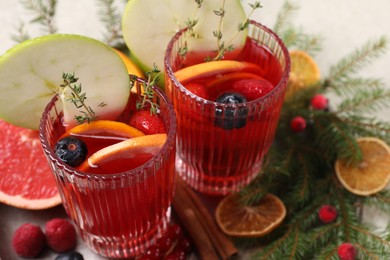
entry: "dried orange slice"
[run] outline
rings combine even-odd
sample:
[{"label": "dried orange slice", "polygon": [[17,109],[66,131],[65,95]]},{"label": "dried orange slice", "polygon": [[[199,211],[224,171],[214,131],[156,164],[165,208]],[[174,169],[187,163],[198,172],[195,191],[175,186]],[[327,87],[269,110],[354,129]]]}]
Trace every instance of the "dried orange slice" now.
[{"label": "dried orange slice", "polygon": [[136,128],[121,122],[108,120],[97,120],[89,123],[80,124],[72,128],[63,135],[64,136],[74,135],[79,136],[114,136],[126,138],[130,138],[144,135],[144,133]]},{"label": "dried orange slice", "polygon": [[309,87],[317,83],[320,79],[320,72],[319,68],[317,64],[311,56],[307,53],[303,51],[299,50],[290,50],[291,66],[291,71],[287,89],[286,96],[287,99],[291,97],[295,93],[300,90],[306,87]]},{"label": "dried orange slice", "polygon": [[263,236],[271,232],[281,224],[286,215],[286,209],[282,201],[274,195],[270,194],[266,194],[258,204],[253,206],[246,206],[241,204],[238,199],[238,195],[233,194],[226,197],[220,202],[216,209],[216,220],[223,232],[230,236],[243,237],[258,237]]},{"label": "dried orange slice", "polygon": [[366,137],[357,139],[357,142],[362,153],[363,160],[357,165],[351,165],[341,160],[336,160],[335,167],[336,175],[341,183],[347,190],[356,195],[367,196],[377,193],[386,188],[390,180],[390,147],[383,141],[374,137]]},{"label": "dried orange slice", "polygon": [[164,144],[167,138],[167,134],[154,134],[152,135],[147,135],[135,137],[106,147],[94,153],[77,168],[81,171],[92,173],[119,173],[142,165],[152,157],[157,154]]}]

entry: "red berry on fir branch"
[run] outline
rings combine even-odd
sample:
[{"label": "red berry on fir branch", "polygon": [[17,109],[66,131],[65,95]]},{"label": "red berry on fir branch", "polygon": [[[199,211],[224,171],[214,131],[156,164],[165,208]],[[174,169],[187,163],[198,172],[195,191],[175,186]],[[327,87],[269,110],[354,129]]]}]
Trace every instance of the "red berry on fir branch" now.
[{"label": "red berry on fir branch", "polygon": [[324,223],[330,223],[334,221],[337,218],[338,214],[337,209],[334,207],[330,205],[323,205],[319,210],[318,215],[320,220]]},{"label": "red berry on fir branch", "polygon": [[355,247],[350,243],[342,243],[338,248],[338,255],[340,259],[341,260],[355,260],[357,255],[357,252]]},{"label": "red berry on fir branch", "polygon": [[311,105],[314,109],[319,110],[324,110],[328,108],[328,100],[324,95],[318,94],[311,99]]},{"label": "red berry on fir branch", "polygon": [[290,125],[292,131],[297,133],[300,132],[304,131],[306,128],[306,121],[303,117],[299,116],[296,116],[291,120]]},{"label": "red berry on fir branch", "polygon": [[54,218],[46,223],[45,230],[47,240],[47,244],[56,252],[64,252],[72,250],[76,246],[77,238],[76,231],[74,227],[68,220],[59,218]]},{"label": "red berry on fir branch", "polygon": [[26,223],[17,228],[14,233],[12,239],[12,246],[17,255],[26,258],[32,258],[37,257],[46,245],[46,241],[45,236],[43,232],[40,227],[29,223]]}]

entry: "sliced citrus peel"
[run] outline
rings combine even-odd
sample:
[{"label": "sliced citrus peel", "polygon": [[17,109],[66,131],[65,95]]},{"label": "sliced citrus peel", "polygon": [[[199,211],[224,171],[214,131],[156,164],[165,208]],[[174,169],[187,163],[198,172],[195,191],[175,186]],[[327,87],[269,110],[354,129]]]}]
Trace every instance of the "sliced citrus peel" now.
[{"label": "sliced citrus peel", "polygon": [[164,144],[166,142],[167,136],[166,134],[155,134],[151,135],[147,135],[135,137],[106,147],[98,151],[93,154],[77,168],[81,171],[88,172],[93,168],[97,168],[111,161],[118,160],[124,158],[128,159],[140,154],[145,154],[145,153],[154,155],[157,154]]},{"label": "sliced citrus peel", "polygon": [[314,59],[307,53],[303,51],[299,50],[290,50],[291,66],[291,71],[286,94],[286,99],[290,98],[293,95],[298,91],[307,87],[309,87],[317,83],[320,79],[320,71],[318,66]]},{"label": "sliced citrus peel", "polygon": [[363,159],[358,165],[351,165],[344,161],[338,159],[335,163],[335,167],[336,175],[343,186],[349,191],[354,194],[362,196],[367,196],[375,194],[386,188],[390,180],[390,147],[383,141],[374,137],[365,137],[357,139],[357,142],[361,151]]},{"label": "sliced citrus peel", "polygon": [[216,220],[223,232],[230,236],[243,237],[260,237],[268,234],[279,226],[282,222],[286,215],[286,209],[282,201],[274,195],[267,193],[257,205],[251,206],[242,205],[239,201],[238,195],[234,194],[226,197],[220,202],[216,209]]},{"label": "sliced citrus peel", "polygon": [[75,135],[78,136],[116,136],[126,138],[130,138],[144,135],[143,132],[131,126],[121,122],[108,120],[97,120],[91,122],[78,125],[72,128],[66,132],[63,136]]},{"label": "sliced citrus peel", "polygon": [[261,75],[263,71],[260,67],[252,63],[230,60],[218,60],[214,61],[206,62],[190,66],[177,71],[174,74],[176,78],[180,83],[185,84],[186,82],[218,74],[223,74],[237,72],[245,72],[254,74]]},{"label": "sliced citrus peel", "polygon": [[141,69],[131,60],[129,56],[122,52],[117,49],[114,49],[119,56],[122,60],[126,66],[128,73],[136,76],[142,78],[144,78],[144,75]]},{"label": "sliced citrus peel", "polygon": [[217,85],[225,83],[229,81],[232,81],[244,79],[263,79],[262,77],[256,74],[251,73],[247,72],[233,72],[235,73],[231,73],[227,74],[220,78],[217,78],[208,82],[207,82],[206,86],[207,88],[211,88]]}]

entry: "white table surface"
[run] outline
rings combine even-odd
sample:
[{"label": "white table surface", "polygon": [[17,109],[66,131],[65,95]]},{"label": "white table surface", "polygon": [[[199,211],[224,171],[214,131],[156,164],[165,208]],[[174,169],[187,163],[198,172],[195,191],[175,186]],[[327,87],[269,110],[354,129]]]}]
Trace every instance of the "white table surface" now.
[{"label": "white table surface", "polygon": [[[307,33],[321,35],[324,39],[323,49],[315,57],[323,76],[327,75],[329,67],[368,41],[384,36],[390,41],[390,1],[386,0],[294,0],[300,7],[292,21]],[[56,23],[59,33],[74,33],[89,36],[101,40],[103,29],[98,16],[98,0],[58,0],[57,18]],[[45,211],[26,211],[0,204],[0,259],[7,260],[18,259],[10,249],[10,241],[13,230],[22,223],[28,221],[43,225],[49,219],[53,217],[66,217],[62,207],[58,207]],[[21,21],[25,22],[29,33],[33,36],[38,36],[42,34],[37,24],[27,24],[34,17],[22,6],[21,1],[13,0],[0,0],[0,22],[2,29],[0,35],[0,55],[16,43],[10,37],[17,32],[16,28]],[[361,71],[362,76],[381,78],[387,87],[390,88],[390,48],[385,54]],[[261,0],[263,8],[257,11],[253,18],[258,21],[272,28],[277,14],[285,0]],[[382,226],[389,222],[389,217],[380,214],[372,210],[365,210],[365,219]],[[85,259],[103,259],[93,254],[80,243],[77,249],[84,255]],[[377,114],[378,118],[390,122],[390,110],[386,109]],[[55,254],[48,252],[39,259],[54,259]],[[117,5],[121,7],[125,4],[125,0],[116,0]],[[244,4],[252,1],[244,0]]]}]

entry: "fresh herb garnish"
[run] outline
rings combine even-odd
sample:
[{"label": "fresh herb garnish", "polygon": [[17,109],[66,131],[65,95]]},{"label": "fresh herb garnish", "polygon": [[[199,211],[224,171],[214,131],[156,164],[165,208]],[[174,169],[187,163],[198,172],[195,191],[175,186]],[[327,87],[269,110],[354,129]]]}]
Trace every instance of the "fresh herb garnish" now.
[{"label": "fresh herb garnish", "polygon": [[[79,111],[82,115],[76,115],[75,118],[78,124],[89,123],[97,119],[96,115],[92,108],[86,105],[85,101],[87,97],[86,98],[86,93],[82,93],[82,88],[81,84],[75,84],[78,80],[73,73],[62,73],[63,83],[59,85],[63,89],[68,88],[71,92],[71,96],[66,100],[71,102],[79,109],[83,109]],[[103,108],[106,104],[103,102],[98,105]]]},{"label": "fresh herb garnish", "polygon": [[[147,80],[143,82],[142,86],[144,91],[142,95],[141,94],[141,99],[137,102],[136,106],[137,110],[139,110],[143,109],[148,106],[150,106],[150,113],[153,114],[157,114],[159,107],[159,105],[153,101],[154,99],[154,91],[152,87],[153,86],[157,84],[160,79],[160,71],[156,65],[154,63],[152,70],[145,72],[146,79]],[[130,79],[130,83],[131,89],[135,84],[135,80],[136,82],[137,77],[132,77],[131,75]]]}]

